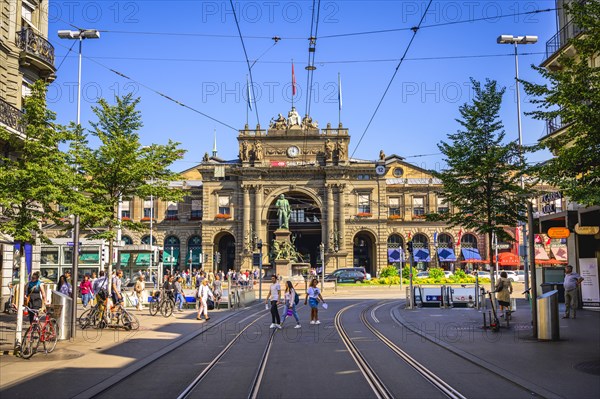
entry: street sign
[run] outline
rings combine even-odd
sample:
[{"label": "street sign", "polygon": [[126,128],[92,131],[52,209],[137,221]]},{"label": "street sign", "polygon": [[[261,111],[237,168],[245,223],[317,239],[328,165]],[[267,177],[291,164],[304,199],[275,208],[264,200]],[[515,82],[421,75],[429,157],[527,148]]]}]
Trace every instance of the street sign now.
[{"label": "street sign", "polygon": [[600,231],[600,227],[598,226],[581,226],[577,223],[575,226],[575,232],[579,235],[595,235],[599,233]]},{"label": "street sign", "polygon": [[[70,246],[74,246],[74,242],[67,242],[67,244],[65,245]],[[80,242],[77,244],[81,246],[82,244],[82,242]]]},{"label": "street sign", "polygon": [[559,239],[567,238],[570,236],[570,232],[568,228],[564,227],[553,227],[549,229],[547,234],[550,238]]},{"label": "street sign", "polygon": [[384,165],[377,165],[375,169],[376,174],[380,176],[385,174],[385,170],[386,170]]}]

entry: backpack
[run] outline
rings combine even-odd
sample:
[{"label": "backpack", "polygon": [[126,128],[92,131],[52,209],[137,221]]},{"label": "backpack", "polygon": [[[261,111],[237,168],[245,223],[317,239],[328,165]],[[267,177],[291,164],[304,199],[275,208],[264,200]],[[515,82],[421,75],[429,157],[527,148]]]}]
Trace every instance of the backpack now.
[{"label": "backpack", "polygon": [[299,296],[295,290],[294,291],[294,304],[297,305],[298,305],[299,301]]}]

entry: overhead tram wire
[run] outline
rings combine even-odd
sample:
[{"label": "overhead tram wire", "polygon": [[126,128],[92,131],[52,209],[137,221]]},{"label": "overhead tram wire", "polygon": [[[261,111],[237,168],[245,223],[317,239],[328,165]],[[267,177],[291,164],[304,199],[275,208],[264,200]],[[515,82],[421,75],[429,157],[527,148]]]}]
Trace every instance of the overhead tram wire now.
[{"label": "overhead tram wire", "polygon": [[[252,94],[252,98],[256,99],[254,88],[254,84],[252,72],[252,67],[249,60],[248,55],[239,23],[233,2],[233,0],[230,0],[230,4],[232,8],[232,11],[240,39],[245,57],[248,69],[250,81],[251,90]],[[257,125],[260,125],[260,122],[257,103],[255,102],[254,106],[257,121]],[[248,101],[252,101],[249,98]],[[276,40],[275,44],[278,42]]]},{"label": "overhead tram wire", "polygon": [[[420,29],[439,27],[453,25],[498,19],[512,17],[516,16],[536,14],[560,10],[562,8],[550,8],[546,9],[500,15],[491,17],[474,18],[466,20],[454,21],[420,26]],[[328,39],[353,36],[388,33],[412,30],[412,27],[407,27],[405,28],[395,28],[379,30],[358,32],[354,32],[321,36],[321,39]]]},{"label": "overhead tram wire", "polygon": [[397,74],[400,67],[410,48],[431,5],[433,0],[430,0],[417,26],[412,28],[413,34],[398,64],[383,94],[365,129],[352,153],[350,157],[351,159],[354,155],[354,154],[359,147],[371,124],[379,109]]},{"label": "overhead tram wire", "polygon": [[[314,62],[316,50],[316,46],[318,27],[320,16],[320,0],[317,2],[313,0],[310,32],[308,54],[308,61],[305,70],[307,70],[307,86],[306,88],[307,94],[306,98],[305,115],[310,116],[310,112],[312,89],[312,85],[315,67]],[[308,132],[308,126],[306,126],[304,131],[303,156],[304,163],[307,158]]]},{"label": "overhead tram wire", "polygon": [[[211,116],[197,109],[179,101],[165,94],[130,77],[105,65],[94,59],[90,57],[83,56],[83,57],[108,70],[125,79],[129,80],[166,99],[192,111],[205,117],[213,121],[231,129],[237,132],[239,130],[234,127]],[[65,48],[67,46],[60,45]]]}]

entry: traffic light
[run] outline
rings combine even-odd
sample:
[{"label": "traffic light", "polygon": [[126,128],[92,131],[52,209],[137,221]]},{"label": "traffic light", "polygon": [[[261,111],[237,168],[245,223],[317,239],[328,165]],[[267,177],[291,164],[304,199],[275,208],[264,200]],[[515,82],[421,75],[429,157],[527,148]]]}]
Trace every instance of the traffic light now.
[{"label": "traffic light", "polygon": [[215,262],[216,264],[220,264],[221,259],[221,255],[218,251],[215,255]]},{"label": "traffic light", "polygon": [[156,255],[154,251],[152,251],[151,254],[151,260],[150,265],[152,266],[156,264]]},{"label": "traffic light", "polygon": [[163,260],[164,252],[163,250],[159,250],[158,253],[158,262],[162,262]]},{"label": "traffic light", "polygon": [[109,253],[109,247],[107,246],[102,246],[101,259],[101,263],[102,265],[106,265],[109,261],[110,258]]},{"label": "traffic light", "polygon": [[412,240],[407,242],[407,250],[409,253],[413,253],[413,244]]}]

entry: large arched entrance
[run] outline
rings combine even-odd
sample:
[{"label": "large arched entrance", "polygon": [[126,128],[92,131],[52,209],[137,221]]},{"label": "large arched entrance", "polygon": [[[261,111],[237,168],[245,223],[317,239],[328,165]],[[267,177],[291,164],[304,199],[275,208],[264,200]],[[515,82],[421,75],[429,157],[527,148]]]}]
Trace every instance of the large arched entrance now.
[{"label": "large arched entrance", "polygon": [[356,234],[353,240],[353,267],[365,267],[367,273],[375,276],[374,251],[374,239],[370,233],[362,231]]},{"label": "large arched entrance", "polygon": [[[313,199],[307,194],[300,192],[287,192],[284,197],[290,202],[291,214],[289,224],[289,230],[292,232],[291,239],[297,251],[302,257],[304,262],[309,263],[315,268],[320,265],[319,248],[321,241],[321,233],[322,229],[321,222],[321,211]],[[276,199],[269,205],[267,217],[268,240],[270,244],[274,239],[274,232],[279,226],[279,222],[275,205]]]},{"label": "large arched entrance", "polygon": [[215,271],[222,271],[226,273],[229,269],[235,269],[235,240],[234,236],[229,233],[220,233],[215,239],[214,245],[216,249],[214,255]]}]

